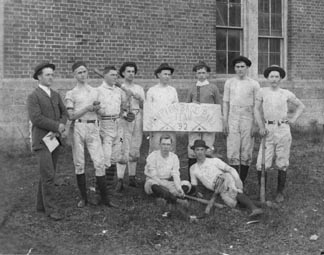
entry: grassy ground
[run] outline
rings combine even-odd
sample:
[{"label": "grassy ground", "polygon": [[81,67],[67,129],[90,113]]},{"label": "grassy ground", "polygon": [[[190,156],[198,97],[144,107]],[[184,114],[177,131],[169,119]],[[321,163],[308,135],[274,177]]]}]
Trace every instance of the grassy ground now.
[{"label": "grassy ground", "polygon": [[[2,194],[0,202],[0,254],[197,254],[319,254],[324,248],[324,178],[323,171],[324,161],[322,143],[318,138],[307,134],[294,133],[291,158],[291,166],[288,173],[287,199],[278,209],[266,208],[259,224],[246,224],[248,220],[248,211],[244,209],[214,209],[209,217],[194,224],[187,221],[176,210],[171,219],[162,219],[161,209],[153,198],[146,196],[142,188],[127,188],[121,196],[114,194],[113,200],[121,205],[122,210],[115,210],[101,206],[90,206],[83,209],[76,208],[78,194],[73,169],[70,149],[66,147],[64,155],[60,159],[57,180],[57,192],[60,205],[64,208],[66,216],[65,221],[55,222],[36,212],[34,203],[38,178],[36,159],[33,155],[3,153],[0,158],[1,170],[0,193]],[[186,146],[185,137],[181,137],[178,142],[177,152],[181,159],[181,171],[184,178],[186,175]],[[249,174],[246,190],[251,197],[257,197],[258,190],[254,165]],[[271,200],[275,191],[276,181],[276,170],[269,172],[270,178],[266,196]],[[204,211],[204,206],[196,202],[190,202],[189,210],[192,215]],[[141,160],[139,166],[139,177],[144,181],[142,172],[147,148],[147,141],[145,141]],[[218,140],[217,152],[224,156],[225,139],[219,135]],[[93,177],[91,162],[87,161],[88,179]],[[316,233],[318,240],[311,241],[310,237]],[[256,151],[259,143],[257,139]]]}]

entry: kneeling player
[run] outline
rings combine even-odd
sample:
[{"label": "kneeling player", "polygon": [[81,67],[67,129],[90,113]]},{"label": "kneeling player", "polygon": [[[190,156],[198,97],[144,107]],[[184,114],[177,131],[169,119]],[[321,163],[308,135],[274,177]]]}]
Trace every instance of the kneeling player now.
[{"label": "kneeling player", "polygon": [[254,204],[243,192],[243,185],[241,180],[236,170],[225,163],[221,160],[217,158],[206,158],[206,152],[208,148],[203,140],[196,140],[191,148],[194,152],[198,162],[191,166],[190,170],[191,184],[191,192],[193,193],[197,192],[197,188],[198,180],[208,189],[213,191],[217,194],[219,194],[227,206],[234,208],[238,202],[250,209],[251,211],[250,217],[262,214],[263,213],[262,209],[258,208]]}]

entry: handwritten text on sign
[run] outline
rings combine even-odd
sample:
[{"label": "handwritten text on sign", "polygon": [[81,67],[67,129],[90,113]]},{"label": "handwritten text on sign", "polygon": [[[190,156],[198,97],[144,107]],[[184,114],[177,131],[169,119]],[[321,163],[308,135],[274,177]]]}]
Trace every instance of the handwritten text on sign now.
[{"label": "handwritten text on sign", "polygon": [[210,104],[182,103],[176,103],[163,108],[157,111],[151,107],[150,107],[148,103],[144,103],[144,131],[171,131],[194,132],[222,132],[222,122],[221,109],[220,105]]}]

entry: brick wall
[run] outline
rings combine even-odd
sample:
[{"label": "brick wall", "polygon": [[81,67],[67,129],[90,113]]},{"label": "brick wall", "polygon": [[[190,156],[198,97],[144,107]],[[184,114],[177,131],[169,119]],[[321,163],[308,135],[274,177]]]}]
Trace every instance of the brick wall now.
[{"label": "brick wall", "polygon": [[290,78],[296,79],[315,80],[319,79],[323,80],[324,76],[324,31],[323,27],[324,21],[324,2],[320,0],[305,1],[301,0],[290,0],[288,4],[288,73]]},{"label": "brick wall", "polygon": [[209,63],[215,63],[215,0],[143,0],[139,1],[127,0],[6,0],[4,7],[5,11],[4,47],[5,51],[4,60],[6,64],[4,72],[4,78],[31,77],[31,71],[37,62],[44,59],[51,60],[58,65],[57,75],[62,78],[69,78],[71,65],[76,59],[86,60],[92,66],[102,67],[107,64],[119,65],[126,60],[136,60],[140,68],[139,77],[144,78],[153,78],[153,71],[163,60],[176,67],[175,78],[188,78],[191,74],[192,65],[202,58]]}]

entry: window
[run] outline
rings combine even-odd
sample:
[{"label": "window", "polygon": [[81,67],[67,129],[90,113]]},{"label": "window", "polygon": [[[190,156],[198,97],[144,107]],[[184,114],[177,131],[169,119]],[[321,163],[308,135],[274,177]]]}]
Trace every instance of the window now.
[{"label": "window", "polygon": [[283,65],[283,45],[284,41],[283,32],[283,11],[282,0],[258,0],[258,28],[259,32],[258,47],[258,73],[262,74],[267,67],[271,65]]},{"label": "window", "polygon": [[216,18],[216,72],[226,74],[235,72],[231,64],[233,59],[238,56],[239,56],[242,48],[242,36],[243,32],[242,23],[242,11],[241,0],[216,0],[216,11],[217,9]]}]

